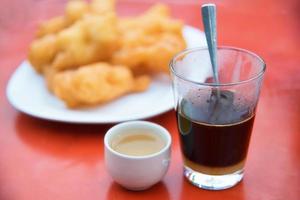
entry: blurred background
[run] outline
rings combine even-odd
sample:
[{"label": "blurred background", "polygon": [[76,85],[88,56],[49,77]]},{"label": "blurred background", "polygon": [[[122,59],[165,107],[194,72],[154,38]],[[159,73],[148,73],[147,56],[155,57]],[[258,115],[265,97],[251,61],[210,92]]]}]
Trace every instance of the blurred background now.
[{"label": "blurred background", "polygon": [[[300,145],[299,141],[300,91],[300,0],[144,0],[118,0],[117,9],[118,14],[122,16],[135,15],[144,11],[151,5],[157,2],[167,3],[170,7],[174,17],[182,19],[186,23],[202,30],[202,25],[200,9],[201,4],[210,2],[217,4],[218,14],[218,41],[220,45],[236,46],[250,50],[260,55],[267,62],[267,70],[258,109],[254,134],[250,149],[249,163],[247,170],[248,175],[239,187],[219,193],[207,193],[201,190],[194,190],[178,174],[181,170],[179,148],[174,153],[174,159],[170,174],[164,183],[154,188],[154,194],[161,198],[182,199],[188,195],[187,199],[200,198],[203,194],[212,199],[296,199],[300,198],[300,185]],[[65,196],[84,199],[88,195],[92,199],[117,198],[121,199],[126,192],[120,190],[116,184],[111,184],[108,176],[101,172],[103,152],[99,151],[104,133],[109,126],[87,126],[53,123],[32,118],[18,112],[7,101],[5,92],[7,83],[12,74],[21,62],[26,59],[28,46],[33,39],[37,25],[44,20],[63,13],[66,0],[0,0],[0,148],[0,200],[5,196],[16,197],[11,199],[20,199],[27,195],[28,199],[46,199],[37,197],[60,197],[65,200]],[[176,134],[176,121],[174,113],[172,111],[151,120],[161,124]],[[97,168],[66,168],[67,174],[59,167],[64,165],[65,159],[70,157],[75,160],[95,164]],[[59,187],[52,185],[47,185],[52,174],[52,183],[60,183]],[[73,148],[66,148],[68,144],[73,144]],[[70,188],[65,188],[65,183],[69,184]],[[144,195],[151,197],[151,192]],[[52,172],[48,178],[48,171]],[[47,183],[45,187],[40,183]],[[99,190],[101,186],[103,191]]]}]

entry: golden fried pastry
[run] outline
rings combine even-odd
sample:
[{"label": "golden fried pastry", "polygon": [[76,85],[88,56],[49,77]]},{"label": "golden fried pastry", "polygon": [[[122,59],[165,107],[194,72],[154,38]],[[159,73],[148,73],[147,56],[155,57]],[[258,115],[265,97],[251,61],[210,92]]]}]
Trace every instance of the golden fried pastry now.
[{"label": "golden fried pastry", "polygon": [[88,13],[92,14],[101,15],[110,12],[114,12],[115,4],[115,0],[94,0],[89,4],[84,0],[71,0],[67,3],[64,14],[63,16],[56,17],[47,21],[43,23],[38,27],[37,36],[38,37],[42,37],[49,34],[54,34],[68,27]]},{"label": "golden fried pastry", "polygon": [[31,45],[29,51],[28,58],[31,64],[35,69],[38,73],[43,73],[44,69],[44,67],[50,65],[53,61],[55,57],[58,50],[58,48],[57,39],[55,35],[50,34],[43,37],[39,39],[34,40]]},{"label": "golden fried pastry", "polygon": [[121,34],[120,38],[121,48],[113,54],[112,62],[116,64],[122,64],[128,66],[136,73],[147,73],[168,72],[168,64],[173,55],[185,48],[185,42],[182,33],[182,23],[179,21],[171,19],[170,16],[168,7],[158,4],[150,9],[144,14],[138,17],[124,19],[120,19],[118,24]]},{"label": "golden fried pastry", "polygon": [[63,70],[72,68],[76,68],[79,66],[89,64],[94,62],[101,61],[109,60],[114,52],[118,47],[118,40],[117,29],[116,24],[117,20],[116,16],[112,13],[105,15],[101,16],[95,15],[87,15],[77,22],[68,28],[58,33],[56,37],[57,41],[58,50],[54,59],[51,66],[57,70]]},{"label": "golden fried pastry", "polygon": [[66,20],[71,21],[69,22],[73,23],[78,20],[82,18],[85,14],[89,12],[89,4],[84,0],[72,0],[68,2],[65,9],[65,16]]},{"label": "golden fried pastry", "polygon": [[49,90],[65,102],[67,106],[73,108],[83,106],[89,106],[108,102],[125,94],[131,92],[142,92],[148,88],[150,81],[150,75],[162,72],[168,72],[168,65],[169,61],[174,54],[185,48],[185,44],[182,34],[182,22],[171,19],[169,9],[164,5],[159,4],[151,8],[145,13],[137,17],[123,18],[117,17],[115,11],[115,0],[92,0],[91,4],[83,0],[74,0],[68,2],[63,16],[54,18],[42,24],[39,28],[36,39],[31,44],[29,51],[28,59],[37,72],[42,73],[44,76]]},{"label": "golden fried pastry", "polygon": [[148,87],[150,82],[150,78],[146,75],[137,77],[134,77],[130,70],[127,67],[119,65],[113,66],[107,63],[95,63],[87,66],[83,66],[76,70],[69,70],[61,72],[55,74],[53,78],[53,88],[54,94],[63,100],[67,105],[67,106],[72,108],[76,107],[92,105],[104,103],[110,101],[127,93],[132,92],[145,91]]},{"label": "golden fried pastry", "polygon": [[101,15],[87,14],[70,26],[55,34],[49,34],[35,40],[30,47],[29,54],[29,60],[35,69],[39,72],[43,72],[43,67],[51,65],[56,71],[62,70],[79,67],[79,66],[95,62],[109,60],[119,45],[118,41],[117,18],[115,14],[111,12]]},{"label": "golden fried pastry", "polygon": [[104,13],[115,12],[115,0],[93,0],[90,5],[90,12],[95,14],[102,15]]},{"label": "golden fried pastry", "polygon": [[43,70],[44,70],[43,72],[44,76],[47,86],[48,90],[53,93],[54,91],[54,79],[55,75],[59,72],[50,66],[45,66]]},{"label": "golden fried pastry", "polygon": [[37,38],[38,37],[42,37],[49,34],[54,34],[60,31],[64,28],[66,28],[69,24],[70,23],[66,20],[64,16],[58,16],[60,17],[56,17],[49,20],[48,21],[41,24],[40,24],[36,33]]},{"label": "golden fried pastry", "polygon": [[37,33],[37,37],[42,37],[49,34],[53,34],[57,33],[63,29],[66,28],[71,25],[76,21],[78,20],[85,14],[89,11],[89,7],[85,0],[72,0],[67,3],[64,16],[62,16],[56,17],[45,22],[41,24],[38,28]]}]

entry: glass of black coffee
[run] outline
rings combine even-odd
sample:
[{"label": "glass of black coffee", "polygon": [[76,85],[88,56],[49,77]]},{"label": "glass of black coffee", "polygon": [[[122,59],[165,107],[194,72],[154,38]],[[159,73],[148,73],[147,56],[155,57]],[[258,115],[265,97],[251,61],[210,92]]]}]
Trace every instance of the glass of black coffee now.
[{"label": "glass of black coffee", "polygon": [[213,190],[219,190],[229,188],[235,185],[243,179],[244,167],[247,155],[256,109],[266,65],[260,57],[249,51],[242,49],[230,47],[218,47],[217,55],[218,61],[219,84],[214,82],[212,69],[210,61],[208,49],[202,48],[188,49],[176,55],[172,60],[170,64],[172,79],[178,130],[180,137],[180,142],[184,165],[184,175],[191,183],[201,188]]}]

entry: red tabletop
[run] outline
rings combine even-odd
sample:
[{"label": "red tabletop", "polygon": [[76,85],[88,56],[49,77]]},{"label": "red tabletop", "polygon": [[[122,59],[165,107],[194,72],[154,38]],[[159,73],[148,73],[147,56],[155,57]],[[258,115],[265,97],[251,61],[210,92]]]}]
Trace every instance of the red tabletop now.
[{"label": "red tabletop", "polygon": [[[39,21],[62,12],[65,1],[57,0],[45,0],[41,1],[27,0],[0,0],[0,126],[0,200],[30,200],[35,199],[44,200],[109,199],[240,199],[256,200],[300,199],[300,45],[300,0],[240,0],[214,0],[218,7],[218,27],[220,44],[236,46],[254,51],[263,57],[267,64],[267,69],[250,146],[244,179],[240,184],[231,189],[216,192],[199,189],[188,183],[182,175],[182,163],[177,134],[175,115],[172,111],[147,120],[161,124],[169,130],[173,138],[171,167],[162,181],[149,190],[141,192],[134,192],[128,191],[116,184],[106,172],[103,161],[103,137],[105,133],[112,125],[79,125],[58,123],[36,119],[16,111],[7,101],[5,93],[7,83],[11,75],[21,61],[26,59],[27,48],[33,37],[34,29]],[[184,20],[188,24],[202,28],[199,4],[209,1],[185,0],[165,0],[171,7],[173,15]],[[118,11],[121,15],[135,14],[144,10],[152,4],[155,0],[119,0]],[[27,91],[29,95],[35,91]]]}]

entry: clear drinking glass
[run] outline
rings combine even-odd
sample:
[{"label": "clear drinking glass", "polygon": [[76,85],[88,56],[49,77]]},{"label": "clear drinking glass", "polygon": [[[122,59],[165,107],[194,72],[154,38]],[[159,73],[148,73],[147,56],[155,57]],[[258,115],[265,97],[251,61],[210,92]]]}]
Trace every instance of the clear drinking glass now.
[{"label": "clear drinking glass", "polygon": [[260,57],[249,51],[242,49],[230,47],[218,47],[218,71],[220,83],[218,85],[214,82],[212,69],[210,61],[208,49],[204,48],[187,49],[181,52],[174,57],[170,63],[177,120],[177,125],[180,137],[181,152],[182,152],[184,164],[184,175],[191,183],[201,188],[213,190],[219,190],[229,188],[237,184],[243,177],[243,173],[256,109],[266,65]]}]

